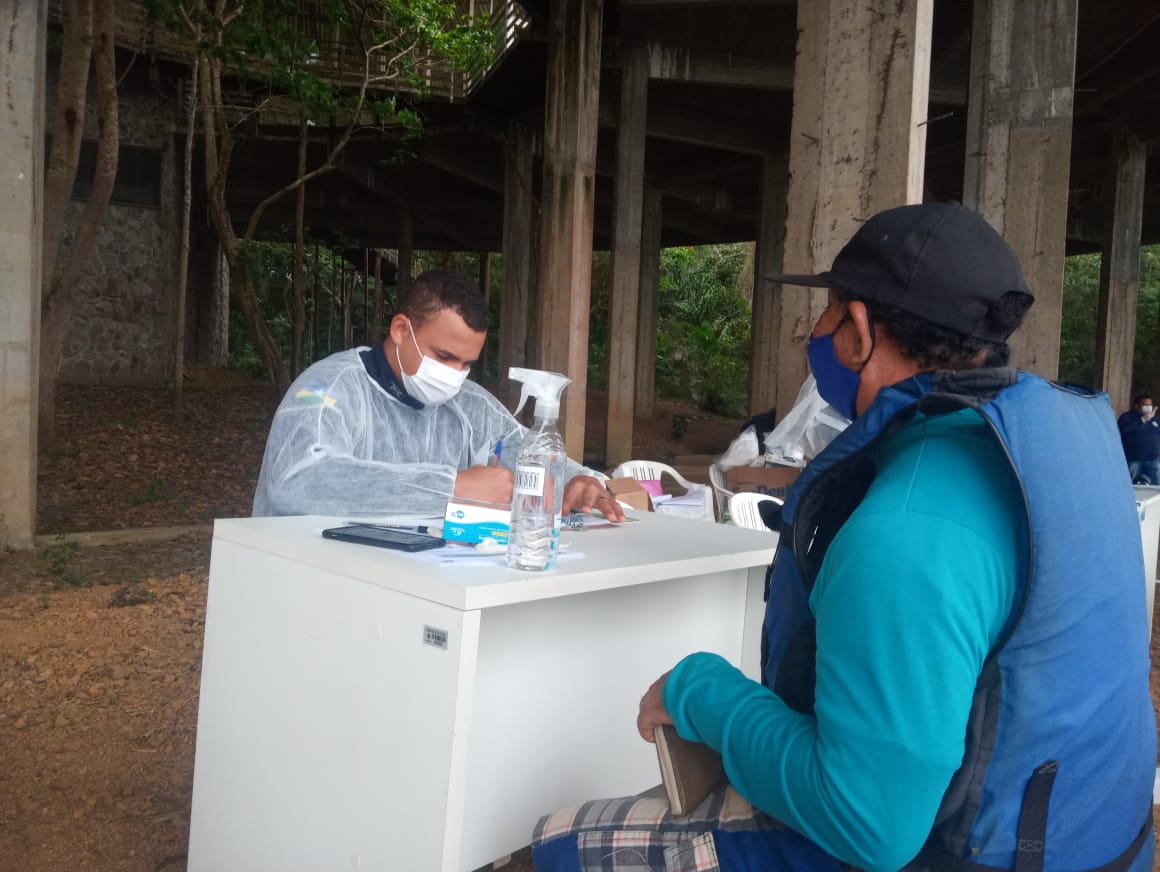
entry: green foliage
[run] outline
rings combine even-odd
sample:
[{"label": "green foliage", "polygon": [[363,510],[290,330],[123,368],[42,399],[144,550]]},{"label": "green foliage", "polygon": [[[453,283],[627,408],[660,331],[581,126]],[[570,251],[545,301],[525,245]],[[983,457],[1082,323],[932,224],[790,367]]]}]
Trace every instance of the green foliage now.
[{"label": "green foliage", "polygon": [[1065,261],[1059,371],[1060,381],[1092,387],[1094,380],[1095,334],[1097,318],[1100,275],[1100,256],[1096,254],[1072,256]]},{"label": "green foliage", "polygon": [[[146,13],[159,25],[182,36],[190,36],[190,24],[200,34],[199,51],[221,63],[246,84],[292,99],[302,114],[321,123],[332,119],[342,109],[357,109],[357,93],[341,89],[317,71],[320,59],[338,43],[346,46],[347,79],[363,75],[363,54],[369,67],[371,98],[361,107],[374,113],[379,122],[414,129],[418,118],[412,111],[399,108],[391,96],[375,96],[397,88],[400,83],[421,94],[426,90],[423,63],[442,60],[456,70],[473,73],[485,68],[492,61],[494,40],[487,18],[467,19],[452,2],[441,0],[316,0],[305,10],[300,0],[233,0],[220,8],[203,0],[145,0]],[[327,34],[327,43],[321,46],[313,34]]]},{"label": "green foliage", "polygon": [[42,548],[39,555],[48,565],[50,574],[54,577],[54,588],[85,586],[86,582],[71,568],[77,554],[78,543],[74,540],[68,540],[66,534],[62,532],[55,537],[56,544]]},{"label": "green foliage", "polygon": [[[1061,381],[1095,387],[1095,359],[1100,279],[1100,254],[1071,256],[1065,262],[1063,310],[1059,370]],[[1140,275],[1133,363],[1132,394],[1157,389],[1156,380],[1158,313],[1160,309],[1160,245],[1141,248]]]},{"label": "green foliage", "polygon": [[745,262],[746,246],[735,244],[662,250],[659,294],[656,381],[658,394],[670,398],[692,399],[707,411],[742,418],[747,410],[751,306],[737,289],[738,277]]},{"label": "green foliage", "polygon": [[[304,260],[304,301],[306,312],[306,331],[303,350],[305,365],[344,348],[342,309],[344,274],[349,287],[353,341],[355,346],[369,344],[379,337],[372,336],[374,279],[363,274],[363,263],[352,264],[326,246],[307,242]],[[278,242],[254,241],[240,245],[239,252],[245,271],[258,296],[264,319],[285,360],[290,361],[293,337],[290,317],[293,275],[293,244]],[[228,367],[256,378],[266,377],[264,364],[252,340],[243,314],[238,306],[231,306]],[[397,304],[394,287],[384,284],[384,319],[389,319]]]},{"label": "green foliage", "polygon": [[[746,259],[746,246],[742,244],[672,248],[662,250],[658,298],[658,330],[656,356],[656,390],[660,397],[694,402],[705,410],[735,417],[745,417],[747,405],[751,307],[738,289],[738,280]],[[606,388],[610,311],[611,259],[608,252],[594,252],[592,269],[589,335],[589,386],[598,389]]]}]

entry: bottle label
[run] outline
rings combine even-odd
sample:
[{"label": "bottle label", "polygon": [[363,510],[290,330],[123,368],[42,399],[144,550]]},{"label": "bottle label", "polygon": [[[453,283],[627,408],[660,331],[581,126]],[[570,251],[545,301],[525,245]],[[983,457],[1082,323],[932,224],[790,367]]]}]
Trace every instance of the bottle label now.
[{"label": "bottle label", "polygon": [[547,470],[542,466],[517,466],[515,477],[514,490],[516,494],[528,496],[544,496],[545,480]]}]

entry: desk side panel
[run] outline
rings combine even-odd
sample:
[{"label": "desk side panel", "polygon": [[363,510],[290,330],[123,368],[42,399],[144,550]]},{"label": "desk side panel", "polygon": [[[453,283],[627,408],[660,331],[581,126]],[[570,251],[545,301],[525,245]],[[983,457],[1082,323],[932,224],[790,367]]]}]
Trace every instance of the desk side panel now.
[{"label": "desk side panel", "polygon": [[[386,869],[441,869],[452,739],[463,654],[464,613],[221,540],[215,540],[211,566],[196,749],[189,857],[190,872],[231,870]],[[447,630],[447,649],[433,647],[422,640],[425,625]]]}]

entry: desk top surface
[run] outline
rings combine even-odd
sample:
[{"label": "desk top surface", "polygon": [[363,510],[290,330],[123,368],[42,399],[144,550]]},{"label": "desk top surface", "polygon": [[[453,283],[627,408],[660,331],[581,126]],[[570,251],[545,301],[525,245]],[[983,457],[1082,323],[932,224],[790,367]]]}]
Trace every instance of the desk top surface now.
[{"label": "desk top surface", "polygon": [[778,541],[775,533],[633,511],[640,521],[619,526],[561,532],[562,556],[551,570],[542,573],[508,569],[501,555],[488,562],[439,563],[431,556],[438,552],[412,554],[322,538],[321,529],[344,523],[344,519],[314,516],[217,520],[214,531],[215,558],[225,559],[219,543],[231,544],[465,610],[486,608],[671,579],[769,565]]}]

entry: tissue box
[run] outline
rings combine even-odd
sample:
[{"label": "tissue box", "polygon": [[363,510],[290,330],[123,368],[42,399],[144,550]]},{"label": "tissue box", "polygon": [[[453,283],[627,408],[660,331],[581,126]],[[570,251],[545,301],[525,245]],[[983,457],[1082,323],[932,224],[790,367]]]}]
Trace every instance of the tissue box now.
[{"label": "tissue box", "polygon": [[442,535],[445,540],[476,544],[487,538],[493,539],[500,544],[506,544],[510,533],[511,514],[510,505],[457,498],[448,501],[444,517],[443,531]]},{"label": "tissue box", "polygon": [[608,491],[618,500],[634,508],[644,511],[653,511],[653,505],[649,493],[634,479],[630,477],[610,478],[606,484]]}]

